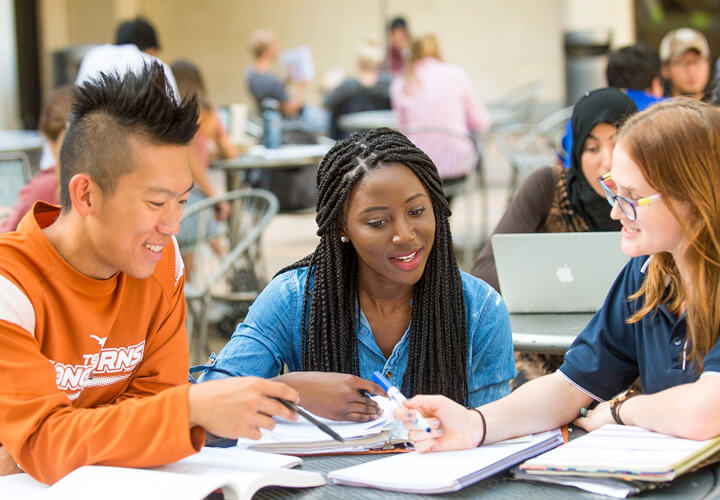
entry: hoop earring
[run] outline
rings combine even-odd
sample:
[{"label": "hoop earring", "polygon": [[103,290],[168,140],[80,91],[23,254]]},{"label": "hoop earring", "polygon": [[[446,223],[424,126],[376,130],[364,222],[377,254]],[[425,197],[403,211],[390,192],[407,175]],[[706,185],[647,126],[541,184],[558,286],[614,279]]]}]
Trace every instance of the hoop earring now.
[{"label": "hoop earring", "polygon": [[348,243],[349,241],[349,239],[345,236],[341,236],[340,239],[342,243]]}]

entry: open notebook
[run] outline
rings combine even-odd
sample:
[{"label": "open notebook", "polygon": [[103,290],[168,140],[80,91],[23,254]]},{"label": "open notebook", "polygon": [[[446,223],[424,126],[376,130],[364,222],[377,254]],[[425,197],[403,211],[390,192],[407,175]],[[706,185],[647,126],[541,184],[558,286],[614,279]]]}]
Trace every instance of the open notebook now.
[{"label": "open notebook", "polygon": [[160,498],[171,498],[175,500],[201,500],[218,488],[222,488],[226,499],[231,500],[251,499],[255,492],[264,486],[310,487],[325,484],[325,480],[319,472],[295,471],[286,469],[301,464],[300,458],[269,454],[234,448],[204,448],[200,453],[166,466],[145,469],[102,466],[85,466],[75,470],[50,487],[36,481],[26,474],[0,477],[0,498],[22,498],[26,500],[54,500],[67,499],[80,500],[102,498],[106,500],[154,500]]},{"label": "open notebook", "polygon": [[328,474],[328,479],[335,483],[363,487],[368,487],[412,493],[440,493],[456,491],[491,476],[527,459],[562,444],[564,440],[560,429],[509,440],[468,450],[431,453],[411,452],[333,471]]},{"label": "open notebook", "polygon": [[383,414],[373,421],[361,423],[335,421],[316,416],[316,418],[329,426],[344,439],[344,443],[332,440],[324,433],[301,417],[294,422],[275,417],[276,427],[270,431],[263,429],[260,440],[238,439],[238,447],[261,451],[299,455],[363,452],[380,449],[392,449],[394,445],[408,442],[407,432],[392,416],[396,406],[390,399],[380,396],[373,396],[383,410]]},{"label": "open notebook", "polygon": [[519,467],[529,474],[606,477],[612,477],[630,480],[658,482],[671,480],[684,473],[693,470],[700,464],[705,462],[720,451],[720,437],[703,441],[697,441],[669,436],[637,427],[608,424],[600,428],[576,439],[564,446],[527,461]]}]

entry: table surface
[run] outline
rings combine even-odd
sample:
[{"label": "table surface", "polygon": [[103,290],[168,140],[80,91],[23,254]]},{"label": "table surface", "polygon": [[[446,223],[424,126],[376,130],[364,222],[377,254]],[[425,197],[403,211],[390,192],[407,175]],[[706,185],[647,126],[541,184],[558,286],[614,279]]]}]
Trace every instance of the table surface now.
[{"label": "table surface", "polygon": [[[512,498],[561,500],[568,499],[608,499],[609,497],[594,494],[568,487],[522,481],[512,480],[508,471],[486,479],[457,492],[439,495],[428,495],[406,494],[367,488],[344,486],[330,484],[316,488],[302,489],[271,487],[260,490],[253,498],[260,500],[274,500],[292,498],[309,500],[328,499],[365,499],[394,498],[403,499],[462,498],[503,499]],[[681,499],[720,498],[720,486],[718,486],[718,474],[720,470],[720,463],[677,479],[668,487],[643,493],[642,499]],[[304,457],[300,470],[311,470],[326,473],[338,469],[385,457],[388,455],[341,455],[337,456]]]},{"label": "table surface", "polygon": [[327,151],[331,148],[332,144],[317,144],[303,145],[285,145],[275,149],[268,149],[258,145],[254,146],[246,153],[241,154],[233,158],[213,161],[211,166],[227,170],[237,170],[261,168],[284,168],[302,166],[318,163]]},{"label": "table surface", "polygon": [[40,149],[42,148],[42,139],[41,135],[38,131],[30,130],[0,130],[0,152],[24,151]]},{"label": "table surface", "polygon": [[564,354],[575,338],[584,329],[594,314],[589,313],[512,313],[510,319],[514,347],[516,352],[530,352],[552,354]]},{"label": "table surface", "polygon": [[[341,129],[349,131],[360,130],[368,130],[381,127],[397,128],[397,122],[395,114],[393,110],[373,110],[346,114],[338,118],[338,125]],[[487,106],[487,110],[492,123],[499,126],[505,125],[509,122],[511,115],[511,111],[504,106]]]}]

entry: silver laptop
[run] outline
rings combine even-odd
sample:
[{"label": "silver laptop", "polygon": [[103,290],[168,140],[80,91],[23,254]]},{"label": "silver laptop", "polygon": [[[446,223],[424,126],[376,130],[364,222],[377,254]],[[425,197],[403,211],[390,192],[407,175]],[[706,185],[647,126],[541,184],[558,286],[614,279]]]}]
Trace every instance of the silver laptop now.
[{"label": "silver laptop", "polygon": [[618,274],[629,259],[620,249],[621,236],[619,232],[548,233],[522,234],[494,234],[491,240],[501,292],[510,313],[548,313],[593,312],[598,310]]}]

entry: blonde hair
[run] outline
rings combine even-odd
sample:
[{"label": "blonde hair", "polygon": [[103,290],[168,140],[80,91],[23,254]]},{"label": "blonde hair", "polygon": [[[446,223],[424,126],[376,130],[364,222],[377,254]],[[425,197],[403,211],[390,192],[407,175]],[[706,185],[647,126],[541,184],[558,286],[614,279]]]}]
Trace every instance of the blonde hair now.
[{"label": "blonde hair", "polygon": [[411,42],[411,49],[410,58],[405,72],[403,89],[405,94],[408,94],[412,84],[419,84],[415,70],[418,62],[428,57],[431,57],[436,59],[442,61],[442,58],[437,39],[434,34],[427,34],[423,36],[415,39]]},{"label": "blonde hair", "polygon": [[248,45],[255,59],[259,58],[265,51],[267,47],[278,39],[273,31],[266,29],[257,29],[251,33],[248,41]]},{"label": "blonde hair", "polygon": [[[662,199],[683,230],[686,241],[684,260],[691,286],[687,287],[683,285],[677,263],[671,254],[663,252],[654,256],[649,265],[646,278],[638,291],[631,295],[630,299],[644,298],[643,306],[627,321],[633,324],[664,303],[677,316],[687,307],[687,331],[691,350],[689,358],[695,362],[699,372],[702,371],[704,357],[717,342],[720,329],[720,155],[720,112],[709,105],[687,98],[677,98],[653,106],[629,119],[618,132],[617,143],[641,169],[648,183],[662,195]],[[686,201],[692,208],[691,220],[683,220],[669,200]]]},{"label": "blonde hair", "polygon": [[361,71],[373,71],[378,69],[384,58],[384,52],[382,47],[377,40],[367,39],[358,46],[356,54],[358,67]]}]

